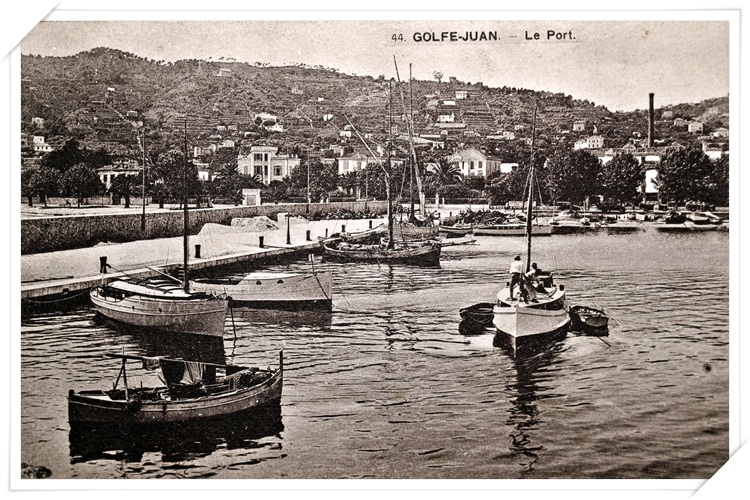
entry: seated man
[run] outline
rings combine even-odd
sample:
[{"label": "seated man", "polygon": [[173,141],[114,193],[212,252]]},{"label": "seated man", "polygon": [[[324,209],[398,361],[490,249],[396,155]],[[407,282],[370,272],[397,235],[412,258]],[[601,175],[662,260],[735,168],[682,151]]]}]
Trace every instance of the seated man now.
[{"label": "seated man", "polygon": [[528,302],[530,298],[532,302],[537,302],[537,291],[535,287],[535,280],[537,268],[535,263],[531,265],[531,269],[523,275],[522,282],[522,295],[524,302]]}]

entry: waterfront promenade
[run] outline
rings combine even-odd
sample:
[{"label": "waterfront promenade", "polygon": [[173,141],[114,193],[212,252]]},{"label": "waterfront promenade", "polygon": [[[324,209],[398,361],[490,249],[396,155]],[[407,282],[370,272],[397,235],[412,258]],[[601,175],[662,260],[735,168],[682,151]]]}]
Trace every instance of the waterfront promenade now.
[{"label": "waterfront promenade", "polygon": [[[151,268],[169,271],[183,264],[183,237],[174,237],[119,243],[101,243],[92,247],[25,255],[21,255],[21,298],[31,298],[78,292],[122,276],[124,272],[132,276],[144,276],[157,274]],[[385,223],[385,219],[307,221],[291,217],[288,228],[289,244],[287,244],[287,221],[276,222],[277,228],[257,230],[253,228],[215,224],[206,224],[199,233],[189,238],[189,265],[192,270],[254,260],[259,260],[317,251],[320,247],[319,239],[341,231],[343,225],[347,233],[363,231]],[[106,257],[106,261],[111,267],[105,275],[100,273],[101,257]],[[200,257],[196,257],[196,245],[200,245]],[[264,247],[260,247],[261,236]]]}]

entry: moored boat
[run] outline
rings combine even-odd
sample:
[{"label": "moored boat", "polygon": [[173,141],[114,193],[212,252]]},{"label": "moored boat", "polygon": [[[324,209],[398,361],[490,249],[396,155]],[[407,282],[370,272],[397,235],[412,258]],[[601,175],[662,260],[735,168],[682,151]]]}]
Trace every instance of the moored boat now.
[{"label": "moored boat", "polygon": [[149,278],[140,280],[136,279],[122,278],[105,285],[95,287],[90,292],[90,298],[97,311],[105,317],[130,325],[149,328],[160,331],[222,337],[224,332],[224,325],[228,304],[225,297],[202,292],[185,291],[181,286],[169,280]]},{"label": "moored boat", "polygon": [[384,244],[351,244],[341,241],[330,241],[323,244],[323,248],[327,257],[339,260],[348,261],[379,262],[401,263],[427,266],[439,264],[441,249],[441,243],[432,239],[417,243],[396,243],[392,245]]},{"label": "moored boat", "polygon": [[225,293],[232,301],[232,305],[262,308],[274,308],[291,310],[306,309],[322,309],[330,311],[332,307],[332,285],[333,281],[331,273],[325,272],[316,272],[309,274],[293,273],[252,272],[248,274],[238,282],[230,281],[198,281],[193,285],[196,290],[217,294]]},{"label": "moored boat", "polygon": [[439,227],[432,224],[430,220],[421,225],[418,225],[411,222],[394,222],[394,237],[398,240],[408,241],[415,240],[435,239],[439,233]]},{"label": "moored boat", "polygon": [[454,225],[445,225],[441,224],[439,227],[439,233],[444,234],[446,238],[459,238],[465,236],[473,231],[473,226],[460,224]]},{"label": "moored boat", "polygon": [[576,305],[571,307],[569,312],[571,320],[571,325],[573,329],[589,333],[604,333],[608,328],[609,316],[601,309],[594,308],[589,306],[580,305]]},{"label": "moored boat", "polygon": [[[70,390],[68,396],[68,415],[71,428],[80,425],[145,425],[172,424],[199,421],[228,416],[271,404],[279,404],[283,383],[283,352],[279,352],[279,367],[265,369],[232,365],[223,365],[157,357],[149,357],[121,354],[111,354],[107,356],[122,360],[121,368],[113,388],[108,390]],[[157,387],[129,387],[126,369],[127,361],[137,361],[146,369],[160,369],[166,385]],[[123,388],[117,388],[121,379],[123,383]]]},{"label": "moored boat", "polygon": [[471,321],[486,326],[491,326],[494,315],[493,311],[494,303],[482,302],[460,309],[459,314],[462,319],[466,321]]},{"label": "moored boat", "polygon": [[[476,237],[480,235],[487,236],[524,236],[526,233],[526,224],[511,224],[478,224],[474,229],[473,233]],[[552,227],[548,225],[543,226],[534,226],[534,232],[535,236],[547,236],[551,235],[553,231]]]},{"label": "moored boat", "polygon": [[228,306],[226,297],[200,292],[192,291],[189,279],[189,220],[186,179],[187,165],[187,143],[185,143],[183,166],[183,255],[182,280],[155,270],[159,276],[142,279],[126,277],[93,288],[90,292],[90,298],[98,312],[104,316],[130,325],[146,327],[161,331],[222,337],[224,332],[224,321]]}]

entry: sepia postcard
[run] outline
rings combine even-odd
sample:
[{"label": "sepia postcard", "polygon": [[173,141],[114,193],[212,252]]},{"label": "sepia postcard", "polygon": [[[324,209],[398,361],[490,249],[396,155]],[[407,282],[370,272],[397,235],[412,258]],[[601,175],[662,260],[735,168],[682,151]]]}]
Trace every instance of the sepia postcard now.
[{"label": "sepia postcard", "polygon": [[[627,11],[333,10],[82,10],[65,1],[30,28],[9,56],[12,250],[11,395],[11,490],[129,489],[140,479],[199,479],[202,488],[257,488],[466,490],[637,489],[684,499],[703,486],[740,448],[739,239],[739,20],[740,10]],[[707,482],[718,491],[734,479]],[[166,487],[183,489],[195,483],[168,482]]]}]

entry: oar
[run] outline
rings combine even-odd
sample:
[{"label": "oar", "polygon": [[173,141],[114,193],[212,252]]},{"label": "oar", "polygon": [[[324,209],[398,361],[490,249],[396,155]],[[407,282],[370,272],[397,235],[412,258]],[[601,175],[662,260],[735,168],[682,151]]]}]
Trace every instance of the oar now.
[{"label": "oar", "polygon": [[596,338],[597,338],[603,342],[609,347],[610,347],[612,346],[599,336],[596,336]]},{"label": "oar", "polygon": [[[616,318],[610,314],[608,313],[606,313],[608,316],[609,317],[617,322],[619,326],[622,326],[622,323]],[[599,304],[595,303],[593,304],[600,310],[604,312],[604,310]]]}]

